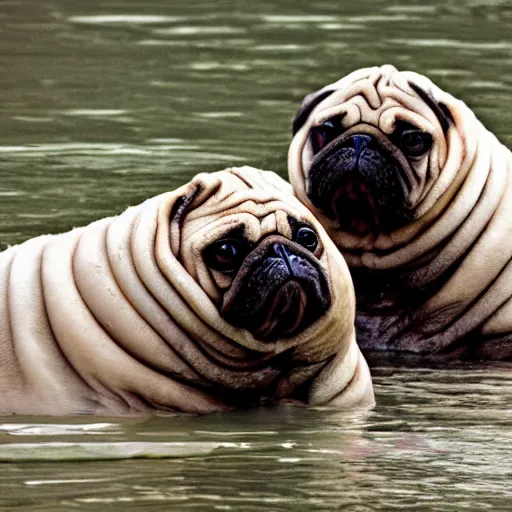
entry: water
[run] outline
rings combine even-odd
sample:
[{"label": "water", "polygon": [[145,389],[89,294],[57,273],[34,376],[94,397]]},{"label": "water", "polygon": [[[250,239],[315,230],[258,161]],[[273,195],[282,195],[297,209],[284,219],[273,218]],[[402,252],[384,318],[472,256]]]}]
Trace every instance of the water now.
[{"label": "water", "polygon": [[[459,374],[435,371],[393,371],[380,368],[376,381],[378,407],[371,413],[289,407],[272,408],[204,417],[182,416],[171,418],[133,419],[55,419],[25,418],[5,419],[0,428],[0,461],[15,460],[0,466],[0,509],[29,511],[78,510],[104,511],[142,510],[331,511],[457,511],[510,510],[512,504],[511,467],[512,425],[512,381],[508,373],[495,370],[467,371]],[[155,458],[124,458],[131,456]]]},{"label": "water", "polygon": [[[149,0],[68,2],[0,1],[0,249],[41,233],[57,232],[115,213],[150,196],[180,185],[196,173],[245,163],[285,173],[291,121],[303,95],[359,67],[387,62],[423,73],[466,102],[505,143],[512,146],[512,5],[509,0],[370,1],[244,2],[214,0],[177,3]],[[512,510],[512,373],[509,368],[450,370],[410,370],[374,368],[377,407],[370,414],[286,407],[212,416],[121,420],[109,418],[0,418],[0,511],[106,510],[288,510],[409,511]]]}]

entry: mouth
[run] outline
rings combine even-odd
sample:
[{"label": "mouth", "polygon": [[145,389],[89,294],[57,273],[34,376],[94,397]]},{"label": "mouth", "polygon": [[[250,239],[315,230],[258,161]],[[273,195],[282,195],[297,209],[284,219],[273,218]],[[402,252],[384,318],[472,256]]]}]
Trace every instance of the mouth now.
[{"label": "mouth", "polygon": [[294,281],[289,281],[278,290],[273,298],[271,297],[263,307],[261,313],[255,315],[261,318],[260,325],[258,325],[254,332],[255,337],[262,340],[271,340],[283,337],[291,337],[297,332],[301,330],[300,327],[305,317],[308,301],[306,292],[298,282]]},{"label": "mouth", "polygon": [[[294,243],[276,243],[274,239],[287,240],[279,236],[272,236],[270,241],[257,248],[252,255],[248,255],[249,262],[234,280],[230,290],[225,297],[221,312],[224,319],[234,326],[249,330],[255,338],[264,341],[274,341],[278,339],[294,337],[318,320],[329,308],[331,304],[330,288],[324,272],[314,255]],[[278,245],[287,250],[275,250]]]},{"label": "mouth", "polygon": [[380,219],[373,194],[367,184],[361,181],[354,179],[347,179],[333,194],[331,202],[330,209],[339,224],[341,230],[362,235],[372,232],[378,232],[380,228]]},{"label": "mouth", "polygon": [[361,236],[369,234],[389,233],[408,223],[412,218],[407,181],[404,177],[408,174],[400,170],[399,162],[387,151],[383,149],[374,137],[356,134],[328,145],[315,156],[308,174],[308,196],[314,206],[321,210],[330,219],[337,221],[340,230]]}]

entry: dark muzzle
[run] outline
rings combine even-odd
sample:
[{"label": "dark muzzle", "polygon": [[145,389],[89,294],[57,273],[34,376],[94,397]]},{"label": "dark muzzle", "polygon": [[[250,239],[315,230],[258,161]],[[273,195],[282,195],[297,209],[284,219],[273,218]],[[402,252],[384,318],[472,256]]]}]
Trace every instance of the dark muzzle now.
[{"label": "dark muzzle", "polygon": [[222,317],[232,325],[249,330],[257,339],[270,341],[295,336],[319,319],[331,306],[331,293],[326,275],[317,258],[299,245],[281,236],[273,236],[266,239],[248,255],[225,297],[221,312]]}]

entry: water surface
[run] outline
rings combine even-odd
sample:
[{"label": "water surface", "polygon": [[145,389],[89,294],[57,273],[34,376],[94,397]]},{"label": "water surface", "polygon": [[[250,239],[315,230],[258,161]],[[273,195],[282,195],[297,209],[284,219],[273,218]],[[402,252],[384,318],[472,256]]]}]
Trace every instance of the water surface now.
[{"label": "water surface", "polygon": [[[429,75],[439,85],[466,101],[503,142],[512,146],[512,5],[509,0],[347,1],[211,1],[177,2],[123,0],[75,2],[0,1],[0,249],[42,233],[57,232],[115,213],[150,196],[184,183],[197,172],[244,164],[273,169],[285,176],[291,121],[303,95],[359,67],[387,62]],[[512,376],[511,369],[411,370],[374,368],[378,407],[369,413],[282,407],[215,416],[116,420],[111,418],[0,418],[0,511],[106,510],[244,510],[453,511],[512,510]]]}]

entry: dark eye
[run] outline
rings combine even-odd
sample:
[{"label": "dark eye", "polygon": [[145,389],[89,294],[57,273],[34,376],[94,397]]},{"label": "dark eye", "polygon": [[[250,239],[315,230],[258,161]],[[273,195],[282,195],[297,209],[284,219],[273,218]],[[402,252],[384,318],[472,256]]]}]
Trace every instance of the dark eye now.
[{"label": "dark eye", "polygon": [[302,226],[297,232],[295,238],[296,242],[312,252],[315,250],[318,244],[318,237],[314,230],[308,227]]},{"label": "dark eye", "polygon": [[229,274],[237,271],[241,264],[246,254],[245,246],[240,241],[231,239],[225,239],[213,243],[204,250],[204,258],[207,265],[211,268],[218,271]]},{"label": "dark eye", "polygon": [[400,141],[400,146],[402,150],[406,155],[415,157],[420,156],[427,152],[432,147],[432,137],[430,134],[417,130],[407,130],[402,133]]},{"label": "dark eye", "polygon": [[336,116],[323,122],[320,126],[316,126],[311,129],[311,140],[314,154],[318,153],[322,149],[340,135],[343,131],[341,124],[341,116]]}]

